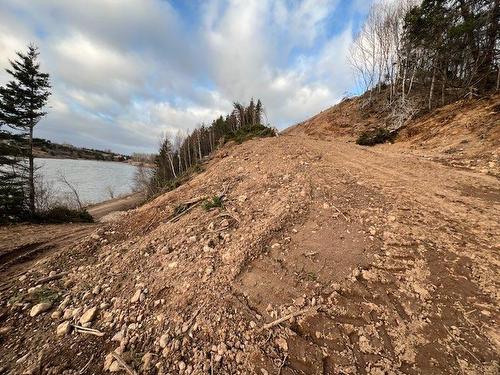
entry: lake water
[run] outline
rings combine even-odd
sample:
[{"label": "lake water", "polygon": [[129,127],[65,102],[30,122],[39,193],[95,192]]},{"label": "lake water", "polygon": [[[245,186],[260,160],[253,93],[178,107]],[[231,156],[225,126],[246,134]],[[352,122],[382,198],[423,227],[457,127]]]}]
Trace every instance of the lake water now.
[{"label": "lake water", "polygon": [[56,159],[51,159],[37,158],[34,165],[39,168],[37,173],[52,192],[60,198],[70,197],[72,193],[70,188],[65,183],[60,180],[63,175],[69,183],[76,189],[79,195],[80,199],[84,204],[97,203],[110,199],[112,195],[116,197],[128,194],[133,191],[133,179],[137,167],[131,165],[126,163],[88,160]]}]

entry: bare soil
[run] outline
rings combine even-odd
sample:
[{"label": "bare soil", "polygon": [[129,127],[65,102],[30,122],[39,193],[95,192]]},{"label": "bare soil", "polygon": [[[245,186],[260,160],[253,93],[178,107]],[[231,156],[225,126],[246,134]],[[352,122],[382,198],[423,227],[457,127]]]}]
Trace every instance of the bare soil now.
[{"label": "bare soil", "polygon": [[[0,296],[0,373],[97,374],[113,371],[127,373],[115,356],[126,362],[129,373],[170,374],[497,374],[500,370],[499,294],[500,238],[499,181],[495,175],[429,159],[398,145],[366,148],[341,140],[321,140],[298,127],[279,137],[254,140],[219,151],[204,172],[177,189],[123,215],[117,221],[84,228],[92,233],[49,251],[34,253],[34,260],[13,262],[11,255],[27,228],[0,229],[2,261]],[[56,335],[58,325],[65,322],[98,330],[102,337],[75,331]],[[202,199],[224,193],[224,206],[206,211]],[[33,305],[49,301],[52,308],[34,317],[29,316]],[[65,272],[60,278],[40,284],[40,278]],[[87,322],[81,315],[95,306],[96,314]],[[264,327],[281,318],[282,322]]]}]

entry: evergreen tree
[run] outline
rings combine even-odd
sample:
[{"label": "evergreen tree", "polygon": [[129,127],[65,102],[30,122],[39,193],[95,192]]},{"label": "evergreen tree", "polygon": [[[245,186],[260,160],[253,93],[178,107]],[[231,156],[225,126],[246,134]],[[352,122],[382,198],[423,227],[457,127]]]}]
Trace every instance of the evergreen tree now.
[{"label": "evergreen tree", "polygon": [[33,153],[33,129],[46,114],[43,110],[50,95],[50,91],[49,74],[40,72],[40,65],[38,61],[39,52],[37,47],[29,44],[27,53],[17,52],[17,59],[14,61],[10,61],[11,68],[5,70],[13,79],[7,83],[5,87],[0,88],[0,120],[4,125],[14,129],[14,131],[21,134],[25,134],[27,146],[25,152],[28,162],[27,191],[28,189],[28,206],[32,216],[35,212],[34,160]]}]

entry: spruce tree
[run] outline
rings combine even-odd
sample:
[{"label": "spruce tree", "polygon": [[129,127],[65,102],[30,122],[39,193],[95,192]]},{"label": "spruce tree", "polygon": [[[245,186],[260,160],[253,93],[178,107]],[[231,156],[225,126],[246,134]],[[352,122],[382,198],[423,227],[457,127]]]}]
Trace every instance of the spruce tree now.
[{"label": "spruce tree", "polygon": [[13,79],[7,83],[5,87],[0,88],[0,122],[13,129],[18,134],[25,134],[27,145],[25,155],[28,160],[28,174],[27,179],[28,201],[28,207],[32,216],[35,212],[34,160],[33,153],[33,129],[46,114],[43,110],[50,95],[50,91],[49,74],[40,72],[40,65],[38,61],[39,52],[37,47],[31,44],[28,47],[27,53],[17,52],[17,59],[10,62],[11,67],[5,70]]}]

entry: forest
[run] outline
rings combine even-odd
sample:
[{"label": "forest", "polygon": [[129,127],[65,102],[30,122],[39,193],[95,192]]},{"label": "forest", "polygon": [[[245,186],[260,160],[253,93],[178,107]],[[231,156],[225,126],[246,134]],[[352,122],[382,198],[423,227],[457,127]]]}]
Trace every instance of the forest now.
[{"label": "forest", "polygon": [[498,91],[500,82],[498,29],[500,14],[499,0],[405,0],[398,2],[378,2],[373,6],[362,29],[357,36],[350,50],[350,62],[356,73],[359,86],[368,93],[366,105],[373,104],[375,98],[383,97],[384,110],[390,113],[389,130],[396,130],[405,125],[407,121],[417,114],[441,106],[459,99],[476,97]]}]

